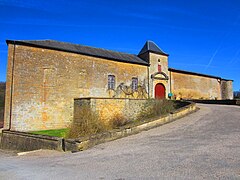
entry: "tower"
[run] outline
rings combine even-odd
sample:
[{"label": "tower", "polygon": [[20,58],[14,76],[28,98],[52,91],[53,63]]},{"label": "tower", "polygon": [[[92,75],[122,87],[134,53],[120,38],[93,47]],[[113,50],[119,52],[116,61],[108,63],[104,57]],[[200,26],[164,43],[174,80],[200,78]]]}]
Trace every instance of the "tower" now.
[{"label": "tower", "polygon": [[170,83],[168,67],[168,57],[169,55],[164,52],[152,41],[147,41],[139,53],[138,56],[145,61],[149,63],[148,71],[149,81],[149,92],[150,98],[156,98],[158,99],[167,98],[169,93],[170,93]]}]

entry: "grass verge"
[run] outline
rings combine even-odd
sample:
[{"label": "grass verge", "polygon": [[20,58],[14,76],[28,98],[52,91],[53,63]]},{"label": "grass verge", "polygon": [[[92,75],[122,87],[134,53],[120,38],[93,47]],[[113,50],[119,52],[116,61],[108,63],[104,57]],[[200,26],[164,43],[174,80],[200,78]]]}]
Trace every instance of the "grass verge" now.
[{"label": "grass verge", "polygon": [[65,137],[68,133],[69,130],[67,129],[56,129],[52,130],[48,130],[36,131],[32,131],[29,133],[40,135],[45,135],[57,137]]}]

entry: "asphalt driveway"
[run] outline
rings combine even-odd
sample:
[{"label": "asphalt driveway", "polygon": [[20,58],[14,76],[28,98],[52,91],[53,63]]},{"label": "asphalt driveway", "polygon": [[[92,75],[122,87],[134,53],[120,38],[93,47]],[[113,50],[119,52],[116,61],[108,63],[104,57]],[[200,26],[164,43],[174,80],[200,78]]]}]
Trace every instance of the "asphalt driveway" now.
[{"label": "asphalt driveway", "polygon": [[47,151],[40,153],[18,156],[7,155],[0,152],[0,179],[84,179],[185,179],[240,179],[240,106],[210,105],[202,105],[198,104],[200,110],[186,117],[160,127],[118,140],[95,146],[94,148],[85,151],[72,154]]}]

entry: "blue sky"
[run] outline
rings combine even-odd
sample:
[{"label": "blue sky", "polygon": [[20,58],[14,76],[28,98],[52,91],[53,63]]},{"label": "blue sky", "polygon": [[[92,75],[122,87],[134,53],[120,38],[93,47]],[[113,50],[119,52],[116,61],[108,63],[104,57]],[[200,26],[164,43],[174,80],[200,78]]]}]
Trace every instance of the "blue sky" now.
[{"label": "blue sky", "polygon": [[206,1],[194,0],[158,0],[154,1],[132,0],[110,1],[92,0],[53,0],[49,1],[43,0],[0,0],[0,81],[5,81],[6,77],[7,51],[6,39],[29,40],[50,39],[92,46],[119,51],[136,54],[140,51],[146,40],[152,40],[161,48],[166,52],[170,54],[169,59],[169,67],[219,76],[225,78],[234,80],[234,90],[240,90],[240,0],[210,0]]}]

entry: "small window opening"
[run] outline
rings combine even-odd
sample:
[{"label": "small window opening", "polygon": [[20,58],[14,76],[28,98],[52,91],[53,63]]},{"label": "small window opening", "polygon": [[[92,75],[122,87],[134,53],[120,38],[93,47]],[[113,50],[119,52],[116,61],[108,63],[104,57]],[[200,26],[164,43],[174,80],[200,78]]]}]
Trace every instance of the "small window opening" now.
[{"label": "small window opening", "polygon": [[158,72],[161,72],[162,70],[161,65],[158,65]]},{"label": "small window opening", "polygon": [[108,89],[115,89],[115,76],[113,75],[108,75]]},{"label": "small window opening", "polygon": [[132,89],[133,91],[137,91],[138,87],[138,78],[132,78]]}]

